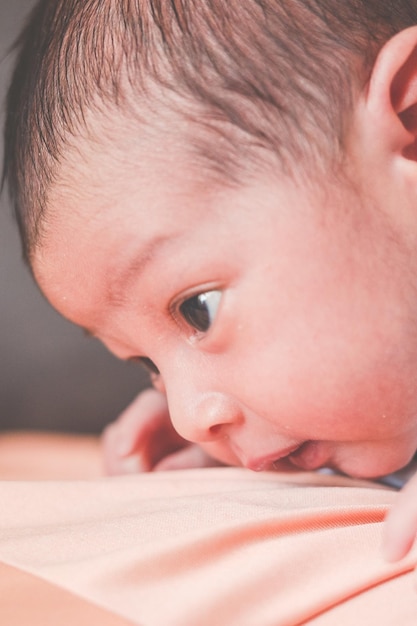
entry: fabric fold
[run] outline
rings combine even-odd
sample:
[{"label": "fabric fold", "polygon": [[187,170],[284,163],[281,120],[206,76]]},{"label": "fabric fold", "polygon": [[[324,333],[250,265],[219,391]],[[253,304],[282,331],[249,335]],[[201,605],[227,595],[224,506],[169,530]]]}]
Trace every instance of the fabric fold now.
[{"label": "fabric fold", "polygon": [[417,559],[416,550],[397,565],[384,562],[380,553],[381,529],[386,510],[395,500],[396,492],[340,477],[314,474],[253,473],[243,469],[214,468],[85,481],[0,482],[0,496],[3,511],[0,521],[0,558],[5,563],[22,569],[140,626],[254,626],[291,626],[310,623],[314,626],[364,624],[392,625],[395,621],[403,625],[414,624],[417,611],[417,595],[414,589],[414,569]]}]

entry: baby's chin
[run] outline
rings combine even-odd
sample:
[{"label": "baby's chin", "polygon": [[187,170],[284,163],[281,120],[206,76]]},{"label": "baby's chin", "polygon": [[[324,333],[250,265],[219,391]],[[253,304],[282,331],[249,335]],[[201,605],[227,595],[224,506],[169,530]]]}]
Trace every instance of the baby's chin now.
[{"label": "baby's chin", "polygon": [[406,471],[410,466],[415,464],[412,458],[410,458],[394,462],[389,461],[385,463],[381,462],[372,463],[365,459],[361,462],[360,460],[356,465],[351,463],[341,463],[340,466],[335,466],[331,467],[338,472],[347,476],[357,479],[378,480],[395,473],[402,471]]},{"label": "baby's chin", "polygon": [[295,471],[330,471],[356,479],[373,480],[378,480],[386,476],[399,472],[406,473],[411,467],[417,470],[417,461],[413,460],[413,455],[406,454],[402,456],[399,454],[394,458],[374,458],[370,455],[355,456],[339,459],[326,457],[325,453],[318,442],[306,442],[294,453],[273,463],[273,470],[282,472]]}]

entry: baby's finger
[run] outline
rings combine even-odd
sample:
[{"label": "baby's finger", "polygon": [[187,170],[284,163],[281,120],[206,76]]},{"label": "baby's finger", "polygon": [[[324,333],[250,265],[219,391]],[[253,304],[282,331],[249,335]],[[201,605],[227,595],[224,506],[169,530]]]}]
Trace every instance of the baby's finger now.
[{"label": "baby's finger", "polygon": [[151,468],[148,460],[143,455],[137,454],[130,456],[120,456],[117,451],[118,447],[119,428],[117,423],[113,423],[106,428],[101,437],[102,455],[103,467],[105,475],[112,475],[129,474],[150,471]]},{"label": "baby's finger", "polygon": [[167,403],[165,395],[153,389],[149,389],[138,396],[132,404],[120,415],[118,419],[106,428],[102,436],[102,442],[105,472],[110,475],[150,471],[165,457],[189,444],[175,431],[170,420]]},{"label": "baby's finger", "polygon": [[384,527],[383,550],[386,559],[390,561],[397,561],[404,557],[410,550],[415,540],[417,531],[417,475],[415,475],[407,484],[398,495],[397,502],[393,505],[386,518]]},{"label": "baby's finger", "polygon": [[156,431],[163,425],[170,421],[166,397],[161,393],[153,389],[148,389],[141,393],[123,412],[114,424],[117,428],[117,432],[113,429],[111,436],[114,438],[115,453],[120,457],[127,457],[131,455],[139,449],[144,440]]}]

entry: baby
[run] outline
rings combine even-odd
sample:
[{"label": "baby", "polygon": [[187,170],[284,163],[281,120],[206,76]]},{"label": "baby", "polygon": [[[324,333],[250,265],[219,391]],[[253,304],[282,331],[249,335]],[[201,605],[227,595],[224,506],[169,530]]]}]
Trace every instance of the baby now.
[{"label": "baby", "polygon": [[[19,42],[20,54],[8,98],[5,173],[18,217],[26,258],[43,293],[57,310],[103,342],[119,358],[143,362],[151,371],[155,389],[145,391],[106,433],[104,443],[109,472],[119,471],[132,457],[143,470],[222,464],[241,465],[256,471],[331,468],[354,477],[380,477],[408,465],[417,448],[417,0],[184,0],[41,0]],[[389,517],[386,532],[386,555],[393,560],[402,557],[411,546],[417,527],[417,480],[412,478]]]}]

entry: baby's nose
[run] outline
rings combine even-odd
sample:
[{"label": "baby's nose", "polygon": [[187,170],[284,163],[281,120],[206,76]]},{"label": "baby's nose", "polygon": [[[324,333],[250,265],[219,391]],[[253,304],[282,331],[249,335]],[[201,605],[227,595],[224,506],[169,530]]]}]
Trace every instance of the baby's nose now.
[{"label": "baby's nose", "polygon": [[229,396],[220,392],[201,393],[192,399],[188,396],[177,404],[168,397],[171,420],[178,433],[187,440],[197,443],[209,442],[225,436],[231,428],[243,422],[243,414],[237,402]]}]

